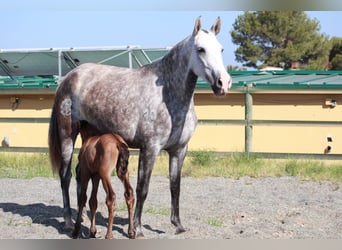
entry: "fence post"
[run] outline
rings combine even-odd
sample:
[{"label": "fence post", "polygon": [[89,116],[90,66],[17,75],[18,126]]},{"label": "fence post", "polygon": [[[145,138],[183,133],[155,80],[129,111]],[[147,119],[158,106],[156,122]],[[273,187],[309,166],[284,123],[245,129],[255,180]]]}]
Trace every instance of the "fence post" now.
[{"label": "fence post", "polygon": [[62,51],[60,48],[58,51],[58,81],[61,81],[62,77]]},{"label": "fence post", "polygon": [[251,122],[253,118],[252,119],[253,109],[253,99],[252,95],[249,90],[253,87],[251,83],[249,83],[244,86],[246,86],[245,91],[245,153],[248,157],[249,155],[249,153],[252,152],[253,127]]}]

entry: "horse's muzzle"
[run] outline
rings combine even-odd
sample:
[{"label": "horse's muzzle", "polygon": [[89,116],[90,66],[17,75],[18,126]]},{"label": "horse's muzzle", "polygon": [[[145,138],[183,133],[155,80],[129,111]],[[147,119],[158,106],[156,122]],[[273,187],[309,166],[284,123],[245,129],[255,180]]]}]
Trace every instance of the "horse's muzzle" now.
[{"label": "horse's muzzle", "polygon": [[231,88],[232,84],[232,79],[230,75],[226,73],[224,74],[223,74],[217,79],[215,83],[215,87],[213,87],[213,92],[214,90],[215,95],[224,95],[228,93],[229,88]]}]

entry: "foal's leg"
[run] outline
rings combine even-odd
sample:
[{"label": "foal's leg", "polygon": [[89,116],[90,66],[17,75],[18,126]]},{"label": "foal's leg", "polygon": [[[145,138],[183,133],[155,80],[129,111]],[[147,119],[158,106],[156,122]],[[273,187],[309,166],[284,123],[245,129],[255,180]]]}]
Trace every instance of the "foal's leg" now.
[{"label": "foal's leg", "polygon": [[97,232],[96,227],[96,212],[98,203],[97,198],[97,194],[100,177],[97,175],[96,175],[92,177],[92,184],[93,186],[90,199],[89,200],[89,205],[91,213],[91,219],[90,234],[90,238],[95,238],[96,232]]},{"label": "foal's leg", "polygon": [[81,170],[79,162],[78,162],[76,166],[75,173],[76,171],[76,184],[77,184],[76,188],[77,194],[77,199],[79,205],[79,201],[81,193],[82,186],[81,179]]},{"label": "foal's leg", "polygon": [[185,230],[181,223],[179,213],[179,202],[180,188],[181,174],[181,170],[187,150],[187,146],[184,147],[179,149],[175,151],[170,151],[169,154],[169,170],[170,180],[171,202],[171,222],[175,227],[176,225],[176,234],[177,234],[181,233],[186,231]]},{"label": "foal's leg", "polygon": [[128,234],[129,238],[134,239],[135,237],[135,231],[133,221],[133,209],[135,200],[134,197],[133,189],[130,183],[129,179],[129,175],[128,170],[125,175],[126,176],[122,176],[118,175],[124,186],[125,191],[124,194],[128,211],[129,224],[128,229]]},{"label": "foal's leg", "polygon": [[116,196],[111,184],[111,182],[110,175],[103,178],[102,179],[103,186],[106,192],[106,203],[108,210],[108,221],[107,232],[105,238],[108,239],[112,239],[113,237],[112,230],[114,215],[115,204],[115,200]]},{"label": "foal's leg", "polygon": [[138,175],[136,190],[137,201],[135,210],[134,215],[134,224],[136,232],[136,238],[144,237],[141,226],[141,219],[143,207],[145,201],[148,193],[150,179],[153,167],[157,153],[155,151],[151,152],[148,150],[140,150],[139,158]]}]

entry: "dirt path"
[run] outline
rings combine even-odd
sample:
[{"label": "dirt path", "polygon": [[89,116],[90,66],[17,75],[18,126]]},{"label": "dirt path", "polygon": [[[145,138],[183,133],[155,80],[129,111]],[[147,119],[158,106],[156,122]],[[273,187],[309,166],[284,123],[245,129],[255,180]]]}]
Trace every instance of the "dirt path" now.
[{"label": "dirt path", "polygon": [[[175,229],[171,224],[169,218],[170,198],[168,178],[152,176],[149,195],[146,201],[142,221],[144,228],[145,237],[149,239],[164,238],[173,239],[239,239],[243,238],[254,239],[293,239],[342,239],[342,190],[341,185],[324,182],[299,181],[292,177],[253,179],[246,176],[238,180],[225,178],[207,178],[203,179],[183,178],[181,190],[180,208],[182,223],[188,230],[184,234],[174,235]],[[22,239],[26,238],[37,239],[70,239],[70,233],[63,232],[62,205],[62,200],[59,181],[51,178],[36,178],[27,180],[19,179],[0,179],[0,239]],[[114,188],[117,194],[118,210],[114,221],[113,232],[115,238],[127,239],[127,212],[124,208],[123,189],[121,183],[113,177]],[[106,231],[107,212],[104,202],[105,196],[101,186],[99,193],[99,205],[97,217],[98,231],[98,237],[103,238]],[[74,219],[76,214],[76,192],[75,183],[73,179],[70,190]],[[86,221],[82,234],[87,235],[89,225]],[[135,189],[136,178],[132,176],[132,183]]]}]

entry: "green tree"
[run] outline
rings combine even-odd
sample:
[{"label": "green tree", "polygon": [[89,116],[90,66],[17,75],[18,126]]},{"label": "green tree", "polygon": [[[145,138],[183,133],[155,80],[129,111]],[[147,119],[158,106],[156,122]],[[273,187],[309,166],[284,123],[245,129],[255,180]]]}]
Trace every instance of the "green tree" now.
[{"label": "green tree", "polygon": [[330,41],[331,43],[331,47],[329,55],[329,68],[333,70],[342,70],[342,38],[337,37],[333,37]]},{"label": "green tree", "polygon": [[233,25],[233,29],[231,33],[233,43],[240,46],[235,51],[236,60],[246,66],[256,68],[265,65],[280,67],[287,69],[291,67],[291,62],[299,62],[302,67],[309,69],[323,69],[327,63],[329,50],[328,39],[326,35],[319,33],[320,28],[319,21],[310,19],[306,13],[297,11],[255,11],[251,12],[246,12],[242,15],[238,16]]},{"label": "green tree", "polygon": [[227,68],[228,71],[245,71],[248,69],[243,67],[241,68],[238,66],[228,65]]}]

